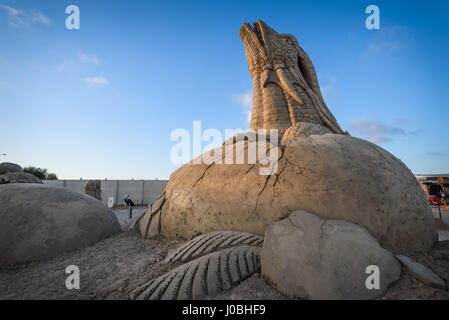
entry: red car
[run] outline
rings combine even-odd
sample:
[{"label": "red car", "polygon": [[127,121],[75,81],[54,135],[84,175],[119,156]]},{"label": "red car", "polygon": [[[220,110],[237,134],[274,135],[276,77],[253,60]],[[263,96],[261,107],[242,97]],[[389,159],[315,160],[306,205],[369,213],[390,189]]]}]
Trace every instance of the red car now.
[{"label": "red car", "polygon": [[441,199],[439,196],[437,196],[429,195],[429,200],[431,204],[435,204],[433,203],[439,204],[439,203]]}]

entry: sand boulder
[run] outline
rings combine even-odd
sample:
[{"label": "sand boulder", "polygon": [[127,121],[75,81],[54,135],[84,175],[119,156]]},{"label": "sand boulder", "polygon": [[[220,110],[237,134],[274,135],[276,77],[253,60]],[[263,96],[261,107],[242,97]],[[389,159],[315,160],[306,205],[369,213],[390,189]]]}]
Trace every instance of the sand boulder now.
[{"label": "sand boulder", "polygon": [[19,173],[23,172],[22,168],[18,165],[13,163],[5,162],[1,163],[0,164],[0,175],[2,175],[8,173]]},{"label": "sand boulder", "polygon": [[13,173],[8,173],[1,175],[0,176],[0,184],[25,183],[31,183],[42,184],[41,180],[35,176],[31,174],[23,172],[15,172]]},{"label": "sand boulder", "polygon": [[[204,233],[221,230],[241,231],[263,235],[269,224],[276,220],[286,217],[294,210],[303,210],[315,213],[324,218],[339,219],[358,224],[364,227],[385,247],[395,252],[428,251],[438,239],[431,210],[423,191],[411,171],[398,159],[382,148],[367,141],[346,135],[326,133],[307,135],[290,135],[281,148],[271,148],[270,152],[276,153],[276,165],[271,175],[261,175],[261,169],[267,167],[259,162],[255,164],[193,163],[186,164],[172,174],[160,200],[161,206],[148,212],[140,222],[143,236],[154,235],[146,230],[154,230],[168,237],[182,236],[188,239],[197,232]],[[249,150],[254,141],[249,138],[243,151]],[[156,228],[149,228],[146,223],[154,223]],[[225,148],[220,146],[222,155],[226,153]]]},{"label": "sand boulder", "polygon": [[[377,241],[363,228],[355,224],[346,222],[341,220],[323,219],[316,215],[303,211],[294,211],[289,217],[270,225],[267,230],[261,255],[262,275],[284,294],[291,297],[317,299],[372,299],[383,295],[391,283],[399,279],[401,272],[401,268],[399,263],[390,252],[380,247]],[[378,267],[378,288],[374,279],[367,279],[374,274],[370,266]]]},{"label": "sand boulder", "polygon": [[101,187],[101,181],[99,180],[88,180],[85,185],[84,188],[84,190],[85,194],[89,195],[99,200],[102,200],[101,193],[102,192]]},{"label": "sand boulder", "polygon": [[26,262],[39,260],[53,257],[61,253],[88,246],[104,238],[120,232],[120,226],[113,212],[105,207],[101,202],[86,195],[63,188],[53,187],[37,184],[10,184],[8,185],[0,185],[0,235],[0,265]]}]

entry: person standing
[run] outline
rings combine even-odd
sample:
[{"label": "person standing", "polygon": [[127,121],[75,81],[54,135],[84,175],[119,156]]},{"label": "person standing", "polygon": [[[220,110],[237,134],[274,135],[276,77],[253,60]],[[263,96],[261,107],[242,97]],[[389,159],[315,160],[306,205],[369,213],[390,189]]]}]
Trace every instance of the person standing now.
[{"label": "person standing", "polygon": [[440,194],[441,196],[441,201],[445,207],[447,206],[447,202],[446,195],[442,190]]}]

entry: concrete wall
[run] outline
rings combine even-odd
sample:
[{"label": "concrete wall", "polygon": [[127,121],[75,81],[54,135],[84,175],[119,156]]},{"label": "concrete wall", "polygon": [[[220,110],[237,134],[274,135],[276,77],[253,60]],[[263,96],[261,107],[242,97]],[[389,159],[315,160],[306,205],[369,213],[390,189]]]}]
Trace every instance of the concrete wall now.
[{"label": "concrete wall", "polygon": [[[168,181],[166,180],[101,180],[102,200],[106,205],[109,197],[113,197],[116,204],[121,205],[125,204],[123,200],[127,193],[136,205],[145,205],[153,203],[160,194],[163,188]],[[78,192],[84,193],[84,186],[88,180],[43,180],[44,184],[53,186],[66,187]]]}]

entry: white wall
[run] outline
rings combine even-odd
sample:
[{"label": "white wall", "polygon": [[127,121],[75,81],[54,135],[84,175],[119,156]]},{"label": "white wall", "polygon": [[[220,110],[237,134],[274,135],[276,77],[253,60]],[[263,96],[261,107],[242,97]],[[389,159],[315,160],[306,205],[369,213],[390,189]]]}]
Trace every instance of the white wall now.
[{"label": "white wall", "polygon": [[[166,180],[101,180],[102,200],[106,205],[109,197],[114,197],[115,204],[125,204],[123,200],[127,193],[136,205],[141,204],[145,205],[153,203],[160,194],[163,188],[168,181]],[[84,193],[84,186],[88,180],[43,180],[44,184],[53,186],[66,187],[78,192]]]}]

